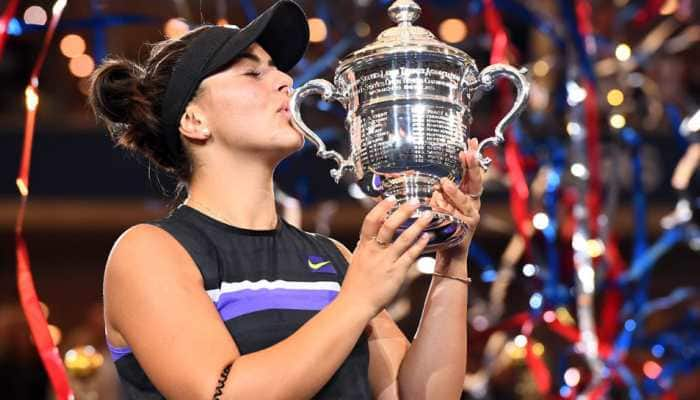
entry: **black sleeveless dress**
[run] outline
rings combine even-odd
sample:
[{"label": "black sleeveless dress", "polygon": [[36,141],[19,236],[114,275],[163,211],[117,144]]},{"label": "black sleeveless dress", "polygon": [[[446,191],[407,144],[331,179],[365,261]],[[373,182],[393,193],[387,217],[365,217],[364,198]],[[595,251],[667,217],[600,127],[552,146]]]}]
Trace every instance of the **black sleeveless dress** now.
[{"label": "black sleeveless dress", "polygon": [[[287,338],[336,297],[347,268],[347,262],[333,242],[323,236],[302,231],[290,225],[280,218],[276,229],[267,231],[241,229],[217,221],[188,206],[182,205],[165,218],[151,223],[167,231],[187,250],[202,274],[206,290],[238,347],[242,355],[267,348]],[[314,398],[319,399],[371,399],[368,375],[369,355],[367,338],[363,332],[351,353],[329,381]],[[152,384],[128,347],[121,348],[109,346],[124,390],[130,399],[162,399],[163,397]],[[273,385],[275,377],[269,377]]]}]

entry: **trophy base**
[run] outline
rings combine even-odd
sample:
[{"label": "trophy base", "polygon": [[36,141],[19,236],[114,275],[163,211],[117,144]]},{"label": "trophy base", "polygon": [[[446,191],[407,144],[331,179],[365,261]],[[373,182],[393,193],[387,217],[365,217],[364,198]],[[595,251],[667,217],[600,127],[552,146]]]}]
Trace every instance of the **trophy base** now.
[{"label": "trophy base", "polygon": [[431,210],[429,206],[418,210],[400,227],[396,230],[394,240],[407,229],[426,211],[432,211],[433,215],[432,220],[423,232],[430,234],[430,240],[422,252],[423,255],[435,252],[435,251],[455,246],[461,242],[468,231],[469,227],[456,217],[448,214]]},{"label": "trophy base", "polygon": [[454,246],[460,243],[470,228],[459,219],[450,214],[432,209],[430,202],[434,185],[439,182],[440,177],[430,174],[416,173],[412,175],[407,175],[384,181],[385,190],[383,195],[395,195],[398,201],[392,212],[406,202],[414,198],[418,199],[420,206],[402,226],[397,229],[394,240],[424,213],[430,210],[433,214],[432,220],[423,232],[430,234],[430,241],[421,254],[433,253],[438,250]]}]

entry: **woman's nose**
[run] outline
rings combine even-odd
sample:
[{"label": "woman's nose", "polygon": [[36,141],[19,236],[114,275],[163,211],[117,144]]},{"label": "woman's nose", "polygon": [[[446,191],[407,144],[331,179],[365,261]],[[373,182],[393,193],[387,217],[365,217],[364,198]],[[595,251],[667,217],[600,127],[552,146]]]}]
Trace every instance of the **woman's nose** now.
[{"label": "woman's nose", "polygon": [[293,79],[287,74],[282,72],[281,74],[281,78],[279,82],[277,90],[281,92],[283,92],[289,95],[291,95],[291,94],[293,90],[292,86],[293,84]]}]

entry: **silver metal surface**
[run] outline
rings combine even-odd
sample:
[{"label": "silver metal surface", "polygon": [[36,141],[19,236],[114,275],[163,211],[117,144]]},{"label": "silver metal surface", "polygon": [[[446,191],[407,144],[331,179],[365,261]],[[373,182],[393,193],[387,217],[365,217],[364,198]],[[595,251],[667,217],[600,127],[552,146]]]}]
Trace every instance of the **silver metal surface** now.
[{"label": "silver metal surface", "polygon": [[[312,80],[295,91],[290,102],[293,123],[318,149],[318,156],[336,161],[339,167],[330,172],[337,183],[345,173],[353,173],[363,191],[371,196],[397,196],[397,207],[412,198],[419,199],[421,206],[411,218],[416,218],[430,208],[433,187],[443,176],[460,183],[463,171],[458,156],[466,147],[471,119],[470,106],[474,93],[479,90],[490,90],[498,78],[505,77],[514,83],[517,93],[514,106],[498,125],[494,136],[482,142],[479,147],[479,162],[486,169],[491,161],[481,153],[485,147],[503,143],[503,129],[522,112],[528,96],[529,85],[522,72],[508,65],[492,65],[479,72],[472,58],[462,51],[438,41],[432,33],[412,24],[420,15],[420,7],[411,0],[397,0],[389,9],[390,16],[397,25],[381,33],[375,42],[351,54],[341,61],[336,71],[333,84],[324,80]],[[347,159],[334,151],[328,151],[324,143],[302,120],[300,109],[303,98],[316,93],[327,101],[339,101],[347,111],[345,125],[351,137],[351,155]],[[433,236],[425,252],[459,243],[470,228],[451,215],[434,211],[435,217],[427,230]]]}]

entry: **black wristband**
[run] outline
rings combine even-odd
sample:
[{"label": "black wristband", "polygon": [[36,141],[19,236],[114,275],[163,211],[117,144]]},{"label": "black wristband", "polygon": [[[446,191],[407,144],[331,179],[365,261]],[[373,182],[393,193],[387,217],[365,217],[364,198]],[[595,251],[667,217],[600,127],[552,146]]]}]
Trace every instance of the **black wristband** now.
[{"label": "black wristband", "polygon": [[220,397],[223,393],[223,389],[229,373],[232,366],[232,362],[223,369],[219,378],[215,393],[213,397],[213,400],[220,400]]}]

